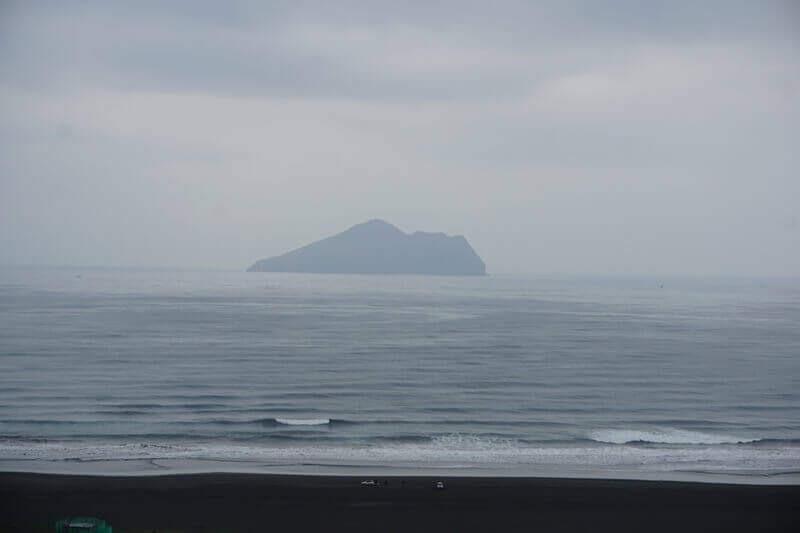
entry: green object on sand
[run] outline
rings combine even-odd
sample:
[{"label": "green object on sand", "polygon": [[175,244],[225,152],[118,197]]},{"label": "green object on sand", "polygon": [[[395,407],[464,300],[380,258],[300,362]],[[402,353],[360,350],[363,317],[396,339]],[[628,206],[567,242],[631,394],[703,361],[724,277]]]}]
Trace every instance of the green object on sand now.
[{"label": "green object on sand", "polygon": [[95,518],[85,517],[75,517],[73,518],[59,520],[56,524],[56,533],[112,533],[112,527],[103,520]]}]

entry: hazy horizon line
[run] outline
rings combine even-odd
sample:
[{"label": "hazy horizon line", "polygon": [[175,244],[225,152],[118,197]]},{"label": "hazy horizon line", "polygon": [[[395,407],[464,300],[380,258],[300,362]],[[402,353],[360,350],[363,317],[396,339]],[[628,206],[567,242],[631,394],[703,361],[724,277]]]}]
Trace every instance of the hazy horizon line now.
[{"label": "hazy horizon line", "polygon": [[[700,280],[705,279],[728,280],[767,280],[784,281],[800,280],[800,275],[781,274],[725,273],[656,273],[634,272],[558,272],[492,271],[483,276],[476,277],[497,277],[504,278],[525,277],[541,279],[599,279],[612,280],[616,279],[635,280]],[[445,277],[475,277],[477,276],[403,274],[318,273],[310,272],[247,272],[247,268],[199,266],[110,264],[59,264],[37,263],[0,263],[0,269],[7,270],[32,269],[43,270],[77,270],[131,272],[242,273],[252,274],[311,275],[375,276],[388,277],[406,276]]]}]

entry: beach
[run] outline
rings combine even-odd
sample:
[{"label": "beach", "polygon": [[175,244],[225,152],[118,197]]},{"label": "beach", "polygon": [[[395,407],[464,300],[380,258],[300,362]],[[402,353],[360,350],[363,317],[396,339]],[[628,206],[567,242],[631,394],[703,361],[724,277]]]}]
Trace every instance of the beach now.
[{"label": "beach", "polygon": [[[369,530],[379,531],[796,531],[800,518],[800,486],[754,485],[648,481],[533,478],[401,477],[374,478],[377,486],[360,486],[365,477],[240,474],[205,474],[128,477],[15,473],[0,473],[0,516],[3,532],[52,531],[56,520],[72,516],[92,516],[105,519],[117,533],[162,531],[166,532],[339,531]],[[443,480],[445,490],[435,490],[434,482]]]}]

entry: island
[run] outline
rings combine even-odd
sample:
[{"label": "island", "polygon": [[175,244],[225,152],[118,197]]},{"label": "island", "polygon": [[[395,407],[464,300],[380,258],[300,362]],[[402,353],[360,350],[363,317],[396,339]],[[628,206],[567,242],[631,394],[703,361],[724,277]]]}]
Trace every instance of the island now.
[{"label": "island", "polygon": [[248,272],[288,272],[311,273],[463,275],[486,275],[486,265],[462,235],[450,236],[440,233],[417,232],[408,234],[389,223],[378,218],[354,226],[343,232],[278,256],[260,260],[249,268]]}]

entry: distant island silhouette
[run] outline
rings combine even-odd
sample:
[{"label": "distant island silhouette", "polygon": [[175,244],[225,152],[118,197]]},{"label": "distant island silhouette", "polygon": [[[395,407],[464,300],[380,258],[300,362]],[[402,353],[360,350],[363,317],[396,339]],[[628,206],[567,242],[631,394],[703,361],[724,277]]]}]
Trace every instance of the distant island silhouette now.
[{"label": "distant island silhouette", "polygon": [[321,240],[281,255],[257,261],[247,271],[252,272],[348,273],[357,274],[417,274],[440,275],[486,275],[485,264],[463,236],[448,236],[443,233],[416,232],[408,235],[386,221],[374,219],[354,226],[341,233]]}]

